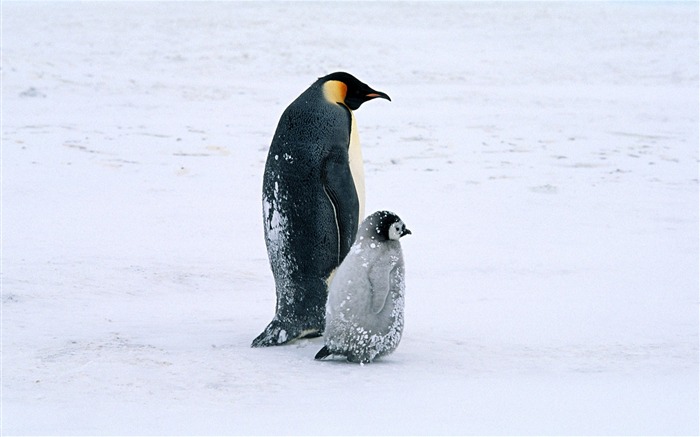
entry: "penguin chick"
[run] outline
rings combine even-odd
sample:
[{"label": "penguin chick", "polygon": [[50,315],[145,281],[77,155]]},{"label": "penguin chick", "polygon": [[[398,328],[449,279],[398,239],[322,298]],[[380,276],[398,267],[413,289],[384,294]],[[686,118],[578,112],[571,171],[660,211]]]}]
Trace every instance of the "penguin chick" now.
[{"label": "penguin chick", "polygon": [[314,359],[322,359],[332,355],[345,356],[349,362],[368,363],[395,350],[401,338],[404,320],[404,262],[399,238],[411,233],[396,214],[386,211],[378,211],[366,218],[361,224],[355,241],[348,254],[339,267],[331,283],[326,308],[326,320],[324,337],[325,345],[316,355]]}]

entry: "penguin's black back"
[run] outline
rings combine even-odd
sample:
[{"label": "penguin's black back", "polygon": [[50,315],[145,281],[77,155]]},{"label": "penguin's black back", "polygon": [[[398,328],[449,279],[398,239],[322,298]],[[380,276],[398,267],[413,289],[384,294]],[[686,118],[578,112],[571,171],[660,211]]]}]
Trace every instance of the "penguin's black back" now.
[{"label": "penguin's black back", "polygon": [[[348,147],[350,140],[351,118],[348,108],[325,100],[322,86],[323,80],[319,80],[288,106],[281,116],[268,153],[263,184],[263,197],[277,200],[264,218],[270,260],[277,287],[290,287],[283,294],[299,308],[300,317],[320,318],[322,327],[324,316],[327,285],[324,281],[340,263],[352,244],[359,218],[347,216],[338,218],[344,228],[352,228],[352,234],[339,237],[338,230],[340,226],[336,220],[337,211],[329,200],[336,196],[352,197],[351,201],[359,210],[359,202],[352,180],[344,184],[348,189],[340,193],[329,192],[324,181],[338,177],[339,172],[333,170],[348,168]],[[274,209],[286,220],[287,233],[284,247],[272,246],[277,253],[270,252],[271,244],[268,236]],[[287,281],[279,281],[285,275],[289,276]]]}]

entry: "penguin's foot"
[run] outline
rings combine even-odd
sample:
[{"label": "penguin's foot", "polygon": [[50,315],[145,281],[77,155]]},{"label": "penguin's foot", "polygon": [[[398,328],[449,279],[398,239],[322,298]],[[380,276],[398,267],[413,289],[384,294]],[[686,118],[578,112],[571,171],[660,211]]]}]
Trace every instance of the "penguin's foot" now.
[{"label": "penguin's foot", "polygon": [[331,355],[333,355],[332,354],[326,345],[315,355],[314,359],[319,360],[321,360]]},{"label": "penguin's foot", "polygon": [[288,324],[284,324],[277,320],[273,320],[260,335],[253,340],[251,347],[264,347],[282,345],[286,344],[300,338],[312,338],[322,335],[322,329],[307,329],[303,330]]},{"label": "penguin's foot", "polygon": [[344,358],[349,362],[361,362],[356,360],[355,360],[353,355],[352,355],[347,352],[339,351],[335,351],[331,350],[328,346],[324,346],[321,350],[318,351],[314,358],[316,360],[324,360],[330,357],[337,359]]},{"label": "penguin's foot", "polygon": [[265,347],[285,344],[294,339],[288,326],[284,325],[277,320],[273,320],[258,337],[254,339],[251,345],[253,347]]}]

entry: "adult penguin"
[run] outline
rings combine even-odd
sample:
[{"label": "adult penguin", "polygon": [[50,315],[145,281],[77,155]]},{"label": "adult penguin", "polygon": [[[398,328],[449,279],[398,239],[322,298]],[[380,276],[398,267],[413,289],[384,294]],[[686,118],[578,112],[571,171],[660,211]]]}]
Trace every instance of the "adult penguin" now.
[{"label": "adult penguin", "polygon": [[281,345],[302,337],[318,336],[323,334],[328,286],[335,270],[344,259],[354,241],[360,219],[364,213],[364,177],[360,144],[353,112],[365,102],[377,98],[391,99],[387,94],[374,90],[348,73],[336,72],[320,78],[287,107],[280,119],[268,153],[263,180],[263,222],[268,255],[276,286],[276,314],[265,330],[251,343],[253,347]]}]

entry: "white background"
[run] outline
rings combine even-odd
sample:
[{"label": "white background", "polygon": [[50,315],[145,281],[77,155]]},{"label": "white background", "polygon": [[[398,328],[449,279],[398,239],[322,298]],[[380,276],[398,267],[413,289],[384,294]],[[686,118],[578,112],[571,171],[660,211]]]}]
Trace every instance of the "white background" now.
[{"label": "white background", "polygon": [[[136,2],[26,3],[2,2],[2,433],[12,434],[698,434],[698,3],[148,3]],[[317,77],[339,70],[348,71],[393,99],[368,102],[356,112],[365,161],[368,212],[389,208],[402,217],[414,234],[402,240],[407,269],[406,326],[402,343],[394,354],[368,366],[312,360],[323,339],[304,340],[285,347],[250,349],[249,344],[273,317],[275,296],[262,235],[261,184],[267,149],[282,110]]]}]

